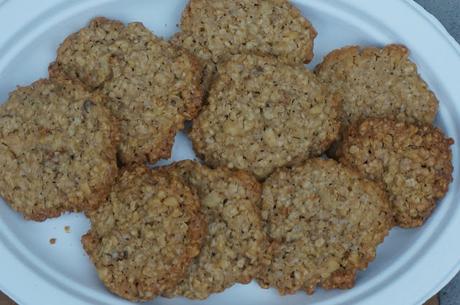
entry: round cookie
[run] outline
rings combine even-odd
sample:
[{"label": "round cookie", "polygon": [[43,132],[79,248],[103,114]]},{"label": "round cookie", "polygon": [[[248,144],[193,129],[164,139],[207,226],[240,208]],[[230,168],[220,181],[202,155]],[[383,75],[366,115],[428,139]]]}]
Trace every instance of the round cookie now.
[{"label": "round cookie", "polygon": [[300,11],[286,0],[251,0],[229,1],[197,0],[190,0],[182,15],[181,24],[181,31],[173,37],[172,42],[188,50],[203,60],[206,64],[204,79],[205,88],[209,87],[210,81],[215,70],[215,65],[230,55],[245,53],[256,53],[275,56],[281,61],[292,63],[309,63],[313,57],[313,41],[317,34],[311,23],[301,15]]},{"label": "round cookie", "polygon": [[218,76],[209,94],[208,103],[194,122],[190,136],[196,151],[206,162],[213,166],[224,165],[253,172],[260,179],[266,178],[276,167],[293,164],[324,152],[337,137],[340,127],[340,104],[337,98],[328,94],[315,75],[302,65],[289,65],[278,63],[275,58],[252,55],[237,55],[218,67]]},{"label": "round cookie", "polygon": [[291,168],[279,169],[266,180],[263,186],[262,205],[262,215],[267,233],[273,241],[271,246],[272,256],[271,264],[261,273],[258,279],[263,288],[274,287],[282,294],[290,294],[300,290],[305,290],[309,293],[313,293],[317,285],[327,289],[336,288],[351,288],[354,284],[356,271],[367,267],[368,263],[374,259],[377,245],[382,242],[392,225],[392,216],[390,206],[384,192],[375,184],[333,160],[311,159],[304,164]]},{"label": "round cookie", "polygon": [[124,170],[120,175],[105,203],[97,210],[87,214],[91,221],[91,230],[82,237],[82,244],[95,266],[101,280],[110,291],[128,300],[137,301],[149,300],[169,289],[173,288],[183,277],[192,259],[199,254],[201,243],[206,233],[206,223],[200,212],[200,204],[196,195],[192,190],[176,178],[157,171],[151,171],[142,165]]},{"label": "round cookie", "polygon": [[368,119],[351,126],[344,136],[343,142],[338,149],[338,155],[340,162],[353,167],[370,179],[382,184],[386,190],[392,204],[397,224],[403,227],[414,227],[422,225],[434,208],[437,200],[443,197],[447,191],[452,178],[453,167],[451,162],[452,156],[450,146],[454,143],[452,139],[445,137],[440,129],[429,125],[417,125],[385,119]]},{"label": "round cookie", "polygon": [[153,163],[159,159],[169,157],[176,132],[183,127],[184,121],[195,117],[201,105],[202,89],[200,84],[202,68],[197,59],[184,50],[175,47],[154,35],[140,23],[132,23],[125,26],[120,22],[101,18],[94,18],[88,26],[69,36],[59,47],[56,62],[49,67],[51,77],[64,74],[68,78],[77,79],[90,88],[111,97],[107,105],[120,123],[121,141],[118,150],[120,163],[147,162]]},{"label": "round cookie", "polygon": [[418,74],[416,65],[408,59],[409,51],[404,45],[389,45],[382,48],[361,48],[357,46],[347,47],[333,51],[324,58],[323,62],[316,67],[315,71],[319,78],[324,81],[332,92],[339,95],[343,98],[343,120],[344,127],[360,119],[371,117],[392,117],[402,121],[432,123],[436,115],[438,102],[435,96]]},{"label": "round cookie", "polygon": [[9,95],[9,99],[0,108],[0,166],[2,174],[0,178],[0,195],[10,204],[13,209],[23,214],[24,218],[39,221],[58,216],[67,211],[82,211],[96,208],[105,197],[118,172],[116,161],[116,149],[118,133],[117,125],[110,113],[103,105],[104,101],[102,97],[88,92],[81,86],[62,80],[46,80],[42,79],[26,87],[19,87]]},{"label": "round cookie", "polygon": [[265,260],[268,243],[262,226],[258,204],[260,200],[261,187],[254,177],[243,171],[234,171],[224,168],[211,169],[192,161],[183,161],[162,169],[181,178],[187,183],[196,189],[202,205],[202,212],[206,216],[208,224],[208,233],[200,253],[189,267],[188,273],[179,285],[165,294],[170,297],[175,296],[183,296],[193,299],[205,299],[212,293],[220,292],[236,283],[248,283],[256,276]]}]

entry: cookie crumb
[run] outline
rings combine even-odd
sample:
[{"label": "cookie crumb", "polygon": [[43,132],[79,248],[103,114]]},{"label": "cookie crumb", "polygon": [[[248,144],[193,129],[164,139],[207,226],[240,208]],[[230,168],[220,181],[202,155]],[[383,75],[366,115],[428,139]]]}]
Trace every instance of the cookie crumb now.
[{"label": "cookie crumb", "polygon": [[71,230],[70,226],[66,226],[65,225],[64,230],[66,233],[70,233],[71,231]]},{"label": "cookie crumb", "polygon": [[53,245],[56,243],[56,238],[50,238],[49,242],[52,246]]}]

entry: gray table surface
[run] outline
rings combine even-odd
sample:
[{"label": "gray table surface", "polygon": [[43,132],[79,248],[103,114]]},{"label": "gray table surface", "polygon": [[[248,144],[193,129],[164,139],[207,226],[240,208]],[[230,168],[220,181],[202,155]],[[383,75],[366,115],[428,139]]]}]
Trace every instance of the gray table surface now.
[{"label": "gray table surface", "polygon": [[[415,0],[420,4],[429,12],[435,16],[446,28],[451,35],[460,43],[460,0]],[[440,300],[441,305],[460,305],[460,273],[440,292]]]}]

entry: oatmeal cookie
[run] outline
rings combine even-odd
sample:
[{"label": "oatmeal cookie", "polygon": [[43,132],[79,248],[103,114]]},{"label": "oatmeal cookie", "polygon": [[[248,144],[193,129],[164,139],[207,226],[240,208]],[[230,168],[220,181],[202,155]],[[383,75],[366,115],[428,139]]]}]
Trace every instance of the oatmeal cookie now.
[{"label": "oatmeal cookie", "polygon": [[250,0],[228,1],[198,0],[190,0],[182,15],[181,24],[181,31],[173,37],[172,42],[192,52],[206,63],[204,79],[204,85],[207,89],[215,69],[215,65],[221,61],[227,56],[243,53],[258,53],[276,56],[282,61],[292,63],[309,63],[313,56],[313,42],[317,34],[311,23],[302,16],[299,10],[286,0]]},{"label": "oatmeal cookie", "polygon": [[194,299],[205,299],[212,293],[220,292],[236,283],[248,283],[257,275],[266,259],[267,239],[262,227],[259,208],[260,200],[261,186],[254,177],[244,171],[234,171],[224,168],[211,169],[198,163],[190,161],[183,161],[162,169],[181,178],[192,187],[196,188],[202,207],[202,212],[206,216],[208,224],[208,233],[200,253],[189,267],[188,273],[178,286],[165,294],[170,297],[179,295]]},{"label": "oatmeal cookie", "polygon": [[82,244],[95,266],[101,280],[110,291],[124,298],[134,301],[150,300],[176,285],[183,277],[192,259],[199,254],[202,241],[206,233],[206,223],[200,211],[200,205],[196,194],[179,180],[174,177],[156,171],[152,171],[142,166],[125,169],[120,175],[105,203],[97,210],[87,214],[91,221],[91,230],[82,237]]},{"label": "oatmeal cookie", "polygon": [[260,180],[267,177],[275,168],[290,164],[294,164],[324,152],[337,137],[340,127],[341,107],[337,98],[328,94],[315,75],[302,65],[291,65],[281,64],[275,58],[252,55],[237,55],[218,67],[218,76],[209,94],[208,103],[195,121],[190,135],[196,152],[208,163],[213,166],[224,165],[234,168],[252,171]]},{"label": "oatmeal cookie", "polygon": [[104,107],[104,97],[90,93],[81,86],[62,80],[48,80],[42,79],[28,86],[18,88],[9,95],[9,99],[0,108],[0,166],[2,174],[0,178],[0,195],[10,204],[13,209],[22,213],[26,219],[41,221],[51,217],[56,217],[67,211],[80,211],[96,208],[107,194],[118,172],[116,161],[116,149],[118,133],[117,125],[109,110]]},{"label": "oatmeal cookie", "polygon": [[453,139],[446,138],[439,129],[430,125],[417,125],[385,119],[367,119],[350,127],[338,149],[338,155],[340,162],[355,168],[367,177],[382,184],[388,193],[394,212],[397,224],[403,227],[414,227],[422,225],[434,208],[437,200],[445,196],[452,178],[452,154],[449,146],[453,144]]},{"label": "oatmeal cookie", "polygon": [[342,120],[345,127],[358,120],[369,117],[392,117],[399,120],[413,123],[417,122],[432,123],[437,113],[438,101],[425,82],[418,74],[416,65],[408,59],[409,51],[404,45],[389,45],[382,48],[371,47],[363,48],[356,46],[347,47],[333,51],[316,67],[315,71],[319,78],[327,84],[330,90],[343,98],[343,116]]},{"label": "oatmeal cookie", "polygon": [[69,36],[59,47],[56,61],[49,67],[50,76],[62,75],[80,81],[90,88],[110,97],[107,105],[120,123],[121,139],[118,151],[121,164],[147,161],[153,163],[159,159],[169,157],[175,134],[183,127],[184,121],[195,117],[201,105],[202,91],[200,83],[202,67],[195,57],[157,37],[140,23],[131,23],[126,26],[119,22],[100,17],[92,20],[88,26]]},{"label": "oatmeal cookie", "polygon": [[357,173],[332,160],[312,159],[304,164],[290,168],[279,169],[266,180],[263,186],[262,205],[262,217],[265,222],[265,228],[272,241],[271,250],[273,254],[271,264],[259,275],[259,283],[263,288],[274,287],[282,294],[290,294],[300,290],[305,290],[309,293],[313,293],[317,285],[327,289],[336,288],[351,288],[354,284],[356,271],[367,267],[368,263],[374,259],[377,245],[382,242],[392,225],[391,208],[384,191],[373,182],[363,178]]}]

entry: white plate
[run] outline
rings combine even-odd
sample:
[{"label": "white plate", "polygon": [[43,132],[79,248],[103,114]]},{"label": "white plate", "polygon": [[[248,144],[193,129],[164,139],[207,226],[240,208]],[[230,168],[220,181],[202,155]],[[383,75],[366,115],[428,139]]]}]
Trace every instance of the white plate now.
[{"label": "white plate", "polygon": [[[347,291],[318,291],[312,297],[302,293],[281,298],[274,289],[263,290],[255,283],[234,286],[223,293],[212,296],[201,304],[321,304],[388,305],[411,305],[420,304],[439,290],[456,274],[460,267],[460,244],[457,236],[460,231],[460,209],[456,200],[459,196],[459,166],[458,144],[453,149],[455,177],[448,194],[422,228],[409,230],[395,229],[379,248],[377,258],[367,270],[359,273],[356,287]],[[319,62],[325,54],[335,48],[350,44],[379,45],[396,42],[406,44],[412,51],[411,57],[418,64],[420,72],[440,100],[440,110],[437,122],[456,143],[460,143],[460,87],[457,82],[460,69],[460,48],[437,21],[413,2],[400,0],[297,0],[293,1],[311,21],[319,32],[315,45],[315,58],[311,66]],[[20,304],[129,304],[107,292],[99,281],[91,264],[80,245],[80,236],[90,227],[88,222],[81,214],[70,214],[41,223],[24,221],[20,215],[12,211],[4,202],[0,202],[0,288]],[[99,15],[120,19],[125,22],[141,21],[158,35],[168,37],[176,31],[185,0],[89,1],[50,0],[46,1],[0,0],[0,101],[4,101],[17,84],[25,85],[47,74],[47,64],[53,60],[57,46],[69,34],[86,25],[90,18]],[[183,134],[178,134],[172,157],[177,160],[194,156],[189,142]],[[171,300],[158,298],[152,304],[188,304],[193,303],[181,297]],[[57,238],[56,245],[50,245],[49,238]],[[71,233],[63,232],[66,225],[71,227]]]}]

